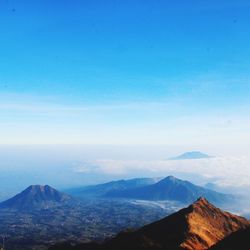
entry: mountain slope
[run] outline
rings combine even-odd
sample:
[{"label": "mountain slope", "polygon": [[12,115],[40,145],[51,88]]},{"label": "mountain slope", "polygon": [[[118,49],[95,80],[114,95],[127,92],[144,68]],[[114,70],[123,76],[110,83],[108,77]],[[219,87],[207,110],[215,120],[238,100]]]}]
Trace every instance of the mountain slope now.
[{"label": "mountain slope", "polygon": [[67,190],[67,194],[68,193],[75,196],[84,198],[89,197],[93,198],[94,197],[100,197],[104,196],[109,192],[118,191],[122,191],[131,189],[145,186],[153,184],[160,180],[160,178],[134,178],[136,179],[114,181],[102,184],[94,185]]},{"label": "mountain slope", "polygon": [[196,159],[207,159],[212,157],[208,155],[198,151],[193,151],[191,152],[187,152],[175,157],[170,158],[169,160],[181,160]]},{"label": "mountain slope", "polygon": [[69,195],[62,193],[51,187],[47,185],[43,186],[39,185],[32,185],[20,193],[9,199],[1,203],[0,204],[0,208],[19,209],[24,209],[45,208],[51,206],[63,204],[74,200]]},{"label": "mountain slope", "polygon": [[164,219],[144,227],[134,233],[128,234],[127,236],[121,235],[107,243],[108,248],[115,249],[118,247],[126,245],[126,249],[147,249],[145,248],[158,249],[164,248],[169,249],[177,249],[200,250],[207,249],[226,236],[239,229],[249,226],[249,223],[246,219],[224,212],[210,204],[206,199],[202,198],[187,208],[183,209],[176,213],[167,217]]},{"label": "mountain slope", "polygon": [[174,200],[179,201],[185,203],[190,203],[202,196],[206,197],[210,202],[221,203],[227,201],[232,198],[230,195],[223,194],[201,187],[195,185],[190,182],[181,180],[176,178],[172,176],[169,176],[165,178],[154,184],[142,187],[126,190],[116,190],[108,192],[105,196],[108,197],[113,197],[128,198],[148,200]]},{"label": "mountain slope", "polygon": [[239,230],[233,233],[221,241],[219,242],[214,246],[209,249],[214,250],[241,250],[250,249],[250,227],[245,229]]},{"label": "mountain slope", "polygon": [[131,232],[124,232],[119,234],[114,238],[100,245],[83,245],[75,247],[63,246],[52,247],[51,250],[78,249],[91,249],[114,250],[118,249],[123,250],[127,249],[134,250],[142,250],[146,249],[151,250],[156,249],[179,250],[203,250],[208,249],[215,244],[237,230],[246,228],[250,225],[249,221],[244,218],[223,211],[210,204],[205,198],[201,198],[188,207],[181,210],[163,219],[143,227],[137,231]]}]

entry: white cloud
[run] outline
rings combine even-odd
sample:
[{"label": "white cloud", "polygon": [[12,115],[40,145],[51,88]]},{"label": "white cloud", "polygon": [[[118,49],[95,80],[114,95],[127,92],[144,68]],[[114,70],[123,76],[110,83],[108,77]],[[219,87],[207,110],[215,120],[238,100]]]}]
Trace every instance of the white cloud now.
[{"label": "white cloud", "polygon": [[[186,173],[191,175],[194,174],[202,176],[207,181],[211,180],[215,183],[221,186],[237,186],[250,185],[250,157],[214,157],[216,158],[191,160],[175,160],[157,161],[123,160],[97,160],[91,163],[96,167],[91,169],[93,172],[97,172],[115,176],[120,176],[133,175],[133,173],[141,173],[141,176],[147,175],[158,176],[164,176],[170,174]],[[80,172],[81,172],[81,166],[74,170]],[[85,172],[85,165],[83,169]]]}]

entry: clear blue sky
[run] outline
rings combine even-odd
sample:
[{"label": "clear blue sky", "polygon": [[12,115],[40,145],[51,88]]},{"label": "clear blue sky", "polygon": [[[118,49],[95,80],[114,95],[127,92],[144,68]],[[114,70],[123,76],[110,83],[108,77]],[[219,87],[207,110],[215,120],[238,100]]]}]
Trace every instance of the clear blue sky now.
[{"label": "clear blue sky", "polygon": [[0,137],[3,144],[49,143],[126,144],[183,144],[193,139],[194,144],[243,143],[250,141],[250,122],[249,118],[250,106],[250,1],[210,0],[189,1],[143,0],[83,0],[54,0],[18,1],[0,0]]}]

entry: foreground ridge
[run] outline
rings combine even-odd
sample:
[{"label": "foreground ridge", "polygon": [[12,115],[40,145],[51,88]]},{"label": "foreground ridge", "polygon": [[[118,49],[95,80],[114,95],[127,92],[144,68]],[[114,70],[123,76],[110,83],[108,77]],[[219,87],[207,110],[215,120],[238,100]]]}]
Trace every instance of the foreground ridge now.
[{"label": "foreground ridge", "polygon": [[52,247],[51,250],[78,249],[86,250],[91,249],[115,250],[120,249],[138,250],[149,249],[187,250],[203,250],[208,249],[224,238],[237,230],[246,228],[250,226],[249,221],[242,217],[225,212],[216,207],[207,201],[205,198],[201,197],[188,207],[181,210],[163,219],[147,225],[136,231],[132,232],[122,232],[112,239],[107,241],[100,245],[96,244],[84,244],[80,246],[72,247],[69,245],[64,245]]}]

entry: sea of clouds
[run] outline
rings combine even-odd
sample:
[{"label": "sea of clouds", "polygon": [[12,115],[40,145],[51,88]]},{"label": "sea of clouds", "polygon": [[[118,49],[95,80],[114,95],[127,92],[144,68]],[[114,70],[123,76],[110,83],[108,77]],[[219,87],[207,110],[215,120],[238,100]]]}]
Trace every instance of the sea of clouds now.
[{"label": "sea of clouds", "polygon": [[72,168],[77,172],[83,174],[96,173],[113,176],[115,178],[147,176],[150,177],[163,177],[169,175],[174,175],[181,178],[185,177],[189,180],[194,182],[200,185],[204,185],[209,182],[221,188],[232,187],[237,188],[250,186],[250,157],[215,157],[206,159],[172,160],[149,160],[145,161],[141,160],[123,160],[101,159],[90,162],[80,162]]}]

